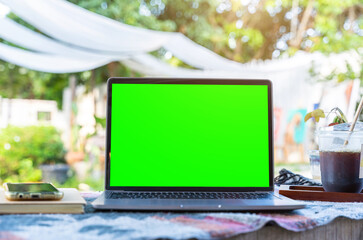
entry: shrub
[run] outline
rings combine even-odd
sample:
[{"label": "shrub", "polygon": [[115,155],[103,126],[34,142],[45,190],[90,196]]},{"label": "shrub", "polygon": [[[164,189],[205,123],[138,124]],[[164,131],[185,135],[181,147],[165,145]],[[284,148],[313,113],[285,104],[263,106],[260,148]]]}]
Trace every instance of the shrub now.
[{"label": "shrub", "polygon": [[20,127],[10,126],[0,130],[0,180],[5,181],[37,181],[41,179],[41,172],[35,168],[41,164],[64,163],[64,158],[65,150],[58,131],[54,127],[46,126],[36,126]]}]

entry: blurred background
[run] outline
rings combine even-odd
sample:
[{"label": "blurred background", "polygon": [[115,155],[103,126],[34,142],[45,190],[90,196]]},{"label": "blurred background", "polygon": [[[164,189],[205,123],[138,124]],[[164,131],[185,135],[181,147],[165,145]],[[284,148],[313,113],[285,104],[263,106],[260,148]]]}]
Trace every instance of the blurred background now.
[{"label": "blurred background", "polygon": [[[311,178],[308,154],[310,150],[317,149],[314,133],[315,129],[328,123],[331,119],[316,124],[312,121],[305,123],[304,118],[306,113],[319,107],[328,113],[333,107],[339,107],[351,122],[358,102],[362,96],[363,64],[363,2],[359,0],[340,1],[336,0],[145,0],[132,1],[120,0],[70,0],[66,6],[77,5],[82,8],[130,26],[162,32],[178,32],[195,42],[188,42],[183,38],[180,45],[176,38],[167,39],[165,44],[152,46],[151,40],[142,36],[131,38],[132,31],[122,32],[125,45],[136,41],[141,46],[145,46],[143,58],[135,53],[125,53],[122,58],[111,57],[101,63],[81,69],[61,69],[60,64],[47,68],[62,53],[53,54],[48,62],[38,56],[47,45],[32,50],[28,37],[7,24],[9,20],[40,36],[51,40],[62,47],[89,54],[99,53],[96,49],[67,42],[62,34],[66,20],[59,19],[59,24],[49,15],[44,15],[45,22],[50,26],[37,25],[36,20],[22,13],[28,9],[16,6],[17,1],[1,0],[0,8],[0,183],[11,181],[52,181],[57,187],[76,187],[82,190],[103,190],[104,183],[106,94],[106,82],[109,77],[142,77],[149,76],[263,78],[271,79],[274,84],[274,108],[275,174],[283,167]],[[220,60],[232,69],[216,69]],[[47,12],[49,6],[43,5],[36,10]],[[204,50],[214,51],[213,58],[201,58],[211,53]],[[66,2],[62,0],[51,0],[49,4]],[[111,55],[116,53],[102,50],[104,55]],[[96,40],[105,37],[100,33]],[[22,55],[24,51],[34,55]],[[80,30],[87,29],[80,25]],[[112,33],[107,37],[113,38]]]}]

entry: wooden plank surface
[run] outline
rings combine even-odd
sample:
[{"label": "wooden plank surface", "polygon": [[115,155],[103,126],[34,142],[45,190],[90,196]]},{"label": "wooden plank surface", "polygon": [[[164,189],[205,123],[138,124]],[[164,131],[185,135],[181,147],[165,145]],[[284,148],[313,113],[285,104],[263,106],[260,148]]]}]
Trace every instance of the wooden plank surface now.
[{"label": "wooden plank surface", "polygon": [[332,222],[326,225],[302,232],[295,232],[289,231],[278,226],[266,226],[259,230],[254,232],[239,235],[235,237],[229,238],[232,240],[266,240],[270,239],[283,240],[308,240],[312,239],[325,240],[323,239],[332,240],[363,240],[363,220],[353,220],[345,218],[337,218]]},{"label": "wooden plank surface", "polygon": [[331,192],[325,192],[322,187],[310,186],[309,187],[305,186],[280,186],[278,193],[282,195],[296,200],[319,201],[343,202],[363,202],[363,193],[353,193]]}]

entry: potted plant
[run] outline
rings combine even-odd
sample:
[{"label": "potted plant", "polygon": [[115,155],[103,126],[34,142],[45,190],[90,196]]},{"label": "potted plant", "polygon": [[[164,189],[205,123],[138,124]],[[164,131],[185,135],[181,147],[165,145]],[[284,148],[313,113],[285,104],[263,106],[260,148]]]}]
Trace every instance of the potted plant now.
[{"label": "potted plant", "polygon": [[3,181],[21,182],[32,181],[39,181],[43,178],[43,181],[55,181],[59,183],[65,182],[68,177],[69,169],[68,165],[65,164],[64,155],[65,153],[63,143],[61,140],[59,132],[52,126],[33,126],[21,127],[9,126],[0,130],[0,146],[5,146],[0,149],[0,176]]},{"label": "potted plant", "polygon": [[38,127],[36,136],[33,136],[33,141],[36,141],[39,150],[39,154],[36,161],[39,168],[42,172],[42,180],[46,182],[56,182],[62,184],[69,178],[70,174],[70,167],[66,164],[65,157],[65,151],[63,143],[60,137],[60,133],[53,127]]}]

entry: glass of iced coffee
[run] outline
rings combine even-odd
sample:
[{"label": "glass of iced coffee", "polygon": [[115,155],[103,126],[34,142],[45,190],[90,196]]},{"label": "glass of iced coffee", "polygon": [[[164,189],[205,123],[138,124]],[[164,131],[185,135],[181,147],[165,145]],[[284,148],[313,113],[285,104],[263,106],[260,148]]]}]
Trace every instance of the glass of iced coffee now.
[{"label": "glass of iced coffee", "polygon": [[339,125],[332,127],[320,129],[317,133],[319,144],[320,165],[321,173],[321,180],[325,191],[330,192],[341,192],[360,193],[363,187],[363,180],[362,176],[359,176],[361,155],[363,140],[363,131],[356,131],[351,133],[343,127],[336,127]]}]

